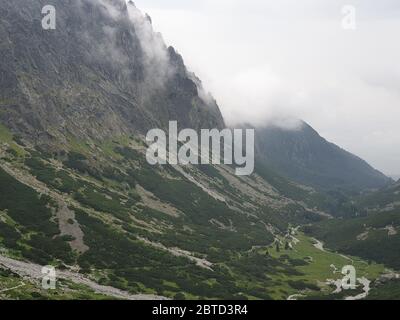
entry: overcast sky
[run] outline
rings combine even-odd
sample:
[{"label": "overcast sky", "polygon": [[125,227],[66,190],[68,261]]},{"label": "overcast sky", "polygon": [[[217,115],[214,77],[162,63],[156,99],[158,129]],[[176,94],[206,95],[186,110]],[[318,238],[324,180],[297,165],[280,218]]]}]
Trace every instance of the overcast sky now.
[{"label": "overcast sky", "polygon": [[[256,124],[264,124],[276,118],[289,116],[301,118],[308,122],[325,138],[358,155],[386,174],[400,174],[400,0],[326,0],[135,0],[136,5],[152,17],[155,30],[161,32],[168,45],[173,45],[183,56],[187,65],[203,80],[205,86],[216,98],[228,124],[246,121]],[[343,5],[353,5],[356,9],[356,30],[349,30],[342,27]]]}]

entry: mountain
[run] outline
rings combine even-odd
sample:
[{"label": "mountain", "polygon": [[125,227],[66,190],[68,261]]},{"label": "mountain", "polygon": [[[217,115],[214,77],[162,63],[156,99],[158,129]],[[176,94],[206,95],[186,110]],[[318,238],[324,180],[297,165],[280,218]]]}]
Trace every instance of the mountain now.
[{"label": "mountain", "polygon": [[[187,69],[181,56],[172,48],[165,45],[160,35],[152,31],[151,20],[133,5],[122,0],[53,0],[57,15],[57,30],[43,30],[41,26],[41,10],[47,1],[0,1],[0,221],[0,299],[286,299],[293,296],[341,299],[327,281],[341,276],[332,273],[332,263],[338,268],[348,264],[349,258],[330,250],[322,250],[316,241],[301,231],[300,226],[315,225],[332,217],[323,210],[326,199],[314,189],[284,177],[260,161],[256,175],[237,177],[231,166],[151,166],[144,157],[148,147],[143,136],[148,129],[167,126],[168,120],[177,120],[181,126],[195,128],[224,128],[224,121],[215,100],[203,90],[200,80]],[[378,289],[379,279],[386,273],[385,266],[351,257],[359,275],[373,281],[373,291]],[[41,288],[41,269],[44,265],[55,266],[59,279],[55,291]],[[358,296],[360,288],[346,293],[346,296]]]},{"label": "mountain", "polygon": [[332,190],[339,189],[351,191],[358,191],[368,189],[378,189],[390,183],[392,180],[373,168],[363,160],[356,156],[327,141],[318,134],[311,126],[302,121],[295,129],[287,129],[272,125],[267,126],[263,128],[256,128],[256,145],[259,156],[272,168],[282,175],[301,184],[309,185],[318,189],[327,190]]},{"label": "mountain", "polygon": [[359,197],[356,201],[368,212],[376,212],[389,211],[396,208],[399,209],[398,207],[400,204],[400,180],[387,186],[375,192],[366,193]]},{"label": "mountain", "polygon": [[51,3],[56,7],[57,19],[56,30],[42,30],[42,7],[48,4],[45,0],[33,1],[17,0],[12,2],[2,1],[0,5],[0,36],[2,40],[0,48],[1,59],[0,64],[1,107],[0,122],[9,127],[24,138],[36,144],[66,143],[66,138],[80,138],[85,139],[144,133],[149,129],[166,127],[169,119],[176,119],[181,126],[195,128],[224,127],[222,116],[214,100],[205,93],[199,80],[186,69],[182,57],[172,48],[165,45],[161,36],[152,30],[151,19],[141,14],[132,2],[104,0],[98,1],[55,0]]},{"label": "mountain", "polygon": [[[195,128],[224,128],[224,122],[215,101],[202,90],[200,80],[187,70],[182,59],[173,48],[165,46],[160,35],[153,32],[150,19],[144,15],[131,3],[104,0],[54,1],[57,12],[57,30],[42,30],[41,25],[41,9],[46,1],[0,2],[1,63],[0,131],[0,264],[7,271],[0,274],[1,298],[54,298],[53,294],[37,288],[37,275],[31,273],[41,265],[53,264],[57,269],[69,269],[67,290],[58,289],[56,296],[71,298],[79,296],[94,298],[105,291],[113,295],[121,289],[125,294],[174,298],[256,298],[285,297],[286,293],[277,293],[265,289],[272,280],[265,274],[282,270],[298,274],[289,261],[280,261],[257,251],[274,243],[274,237],[285,233],[291,222],[300,224],[322,219],[318,213],[283,195],[260,177],[236,177],[231,167],[199,166],[150,166],[145,159],[146,145],[143,135],[149,128],[166,127],[168,120],[177,120],[181,126]],[[18,287],[21,277],[30,278],[29,287],[8,293],[7,288]],[[105,286],[105,290],[95,292],[81,277]],[[286,283],[288,293],[296,291]]]}]

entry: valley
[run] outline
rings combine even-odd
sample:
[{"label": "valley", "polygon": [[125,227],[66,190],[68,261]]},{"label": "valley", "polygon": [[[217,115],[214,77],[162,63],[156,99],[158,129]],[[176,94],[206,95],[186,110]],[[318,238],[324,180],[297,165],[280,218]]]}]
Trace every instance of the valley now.
[{"label": "valley", "polygon": [[[161,35],[153,30],[151,18],[140,11],[133,3],[120,0],[84,0],[76,1],[52,0],[57,12],[57,29],[43,31],[40,26],[41,10],[47,1],[12,0],[0,3],[0,299],[56,300],[161,299],[186,300],[323,300],[400,299],[400,208],[399,185],[358,157],[327,141],[304,121],[295,131],[266,125],[255,128],[245,124],[232,128],[227,126],[215,99],[207,95],[199,78],[187,68],[183,58],[174,48],[165,44]],[[234,129],[255,129],[255,155],[247,162],[243,154],[238,154],[243,163],[255,168],[250,175],[239,175],[231,164],[149,162],[146,155],[150,146],[145,137],[150,130],[168,131],[171,121],[176,125],[176,132],[187,129],[194,135],[204,131],[230,132]],[[58,276],[56,290],[44,290],[41,285],[41,266],[53,266]],[[355,289],[344,290],[342,268],[348,266],[356,270]]]},{"label": "valley", "polygon": [[[337,292],[336,282],[344,276],[340,272],[343,266],[352,265],[356,268],[357,278],[370,280],[372,293],[378,280],[391,272],[386,266],[354,257],[350,257],[325,249],[321,243],[303,233],[301,224],[330,222],[317,212],[307,211],[300,203],[281,196],[273,186],[265,183],[261,178],[236,177],[233,170],[222,166],[184,167],[155,170],[144,161],[146,149],[140,147],[142,142],[125,138],[102,144],[74,144],[71,151],[61,158],[42,154],[26,146],[19,145],[9,133],[7,141],[3,140],[1,165],[2,188],[14,188],[13,197],[30,193],[39,200],[37,210],[45,203],[54,209],[41,209],[60,229],[52,231],[54,243],[46,243],[43,237],[47,232],[43,225],[18,219],[21,214],[32,212],[32,203],[20,208],[18,216],[2,199],[1,224],[2,236],[3,268],[13,272],[17,269],[3,259],[29,260],[42,265],[51,264],[61,269],[61,277],[78,285],[84,285],[95,292],[91,298],[96,298],[98,293],[115,298],[129,299],[133,297],[159,296],[171,299],[225,298],[229,296],[244,299],[339,299],[359,296],[363,291],[361,281],[355,290]],[[21,262],[23,275],[32,278],[32,274],[26,273],[26,262]],[[170,192],[171,188],[179,190],[184,187],[186,198],[179,197],[182,191]],[[89,154],[98,160],[87,166]],[[241,181],[236,184],[225,184],[226,179]],[[112,287],[117,291],[101,289],[105,286]],[[11,287],[6,283],[0,285],[6,290]],[[20,149],[20,155],[13,153],[13,149]],[[2,292],[6,298],[12,290]],[[222,198],[211,197],[213,193],[219,194]],[[162,270],[157,265],[160,261],[163,265]],[[40,287],[31,292],[41,292]],[[292,227],[293,220],[299,227]]]}]

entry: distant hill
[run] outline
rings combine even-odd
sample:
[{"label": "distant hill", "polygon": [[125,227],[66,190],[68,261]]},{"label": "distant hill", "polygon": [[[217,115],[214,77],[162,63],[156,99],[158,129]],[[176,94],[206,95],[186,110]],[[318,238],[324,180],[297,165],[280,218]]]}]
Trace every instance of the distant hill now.
[{"label": "distant hill", "polygon": [[367,162],[352,154],[329,142],[319,135],[311,126],[302,121],[300,128],[293,130],[283,129],[276,126],[269,126],[262,128],[256,128],[256,143],[258,155],[270,166],[286,177],[297,182],[325,190],[340,189],[356,191],[367,189],[373,189],[380,188],[390,183],[392,180],[370,166]]},{"label": "distant hill", "polygon": [[326,242],[329,247],[348,254],[360,256],[364,258],[383,263],[398,270],[400,269],[400,183],[398,182],[374,192],[367,193],[353,199],[353,203],[358,209],[358,213],[359,217],[354,217],[350,219],[335,219],[318,223],[306,229],[310,234]]}]

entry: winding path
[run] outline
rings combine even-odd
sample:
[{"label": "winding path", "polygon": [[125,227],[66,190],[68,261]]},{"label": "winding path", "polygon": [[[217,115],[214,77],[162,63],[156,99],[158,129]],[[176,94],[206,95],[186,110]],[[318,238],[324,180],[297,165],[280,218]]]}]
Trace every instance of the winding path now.
[{"label": "winding path", "polygon": [[[155,295],[141,294],[132,295],[127,292],[108,286],[100,285],[78,273],[67,271],[57,271],[57,278],[71,281],[78,284],[82,284],[88,287],[97,293],[120,299],[129,300],[167,300],[167,298]],[[0,255],[0,268],[8,269],[22,277],[27,277],[38,280],[41,280],[43,276],[41,272],[42,266],[33,263],[25,262],[13,259]],[[9,291],[10,289],[5,289]]]}]

